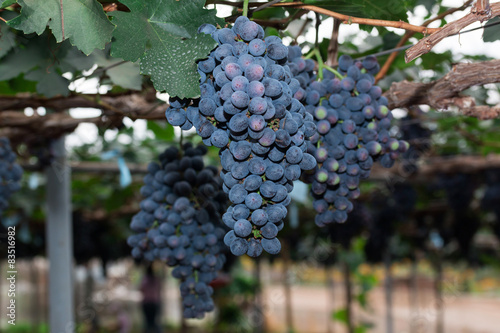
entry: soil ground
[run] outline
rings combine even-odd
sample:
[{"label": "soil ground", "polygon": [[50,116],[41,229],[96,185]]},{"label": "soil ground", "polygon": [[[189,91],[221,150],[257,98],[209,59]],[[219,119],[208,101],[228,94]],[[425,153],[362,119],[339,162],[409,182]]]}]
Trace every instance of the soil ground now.
[{"label": "soil ground", "polygon": [[[333,309],[341,309],[344,305],[344,293],[341,285],[337,285],[333,291],[321,286],[293,286],[291,293],[291,303],[294,332],[315,333],[343,333],[347,331],[343,325],[330,320]],[[463,333],[500,333],[500,297],[464,294],[449,292],[443,295],[444,332]],[[418,289],[418,311],[411,311],[409,291],[406,286],[400,285],[395,287],[393,301],[394,333],[423,333],[436,332],[437,314],[433,289],[428,287]],[[284,295],[282,286],[267,286],[264,291],[266,308],[266,326],[273,332],[287,332]],[[369,293],[369,303],[371,310],[367,312],[355,307],[353,315],[354,321],[358,323],[362,322],[371,323],[374,327],[368,332],[373,333],[387,332],[385,320],[386,316],[385,297],[383,288],[376,288]]]}]

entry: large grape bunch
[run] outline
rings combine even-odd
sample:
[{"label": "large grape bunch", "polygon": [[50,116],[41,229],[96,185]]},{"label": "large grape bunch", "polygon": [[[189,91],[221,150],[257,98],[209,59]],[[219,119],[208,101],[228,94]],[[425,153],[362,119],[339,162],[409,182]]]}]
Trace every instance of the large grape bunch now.
[{"label": "large grape bunch", "polygon": [[368,178],[374,162],[378,161],[386,168],[392,167],[396,158],[410,147],[407,142],[394,138],[389,132],[391,124],[392,114],[387,105],[387,100],[382,94],[382,90],[376,84],[373,75],[378,69],[378,63],[374,57],[367,57],[363,62],[355,61],[345,54],[339,58],[339,72],[345,75],[342,79],[336,78],[333,73],[325,70],[323,80],[310,82],[303,99],[307,111],[315,117],[317,132],[308,143],[308,152],[314,155],[318,163],[314,173],[310,173],[304,176],[305,181],[312,183],[313,206],[317,213],[315,221],[318,226],[323,226],[333,222],[342,223],[346,221],[348,213],[354,208],[351,200],[360,196],[359,180]]},{"label": "large grape bunch", "polygon": [[222,167],[223,188],[233,204],[223,216],[224,223],[231,229],[225,237],[225,243],[234,255],[259,256],[264,250],[271,254],[278,254],[282,246],[276,237],[278,232],[282,228],[294,181],[299,179],[303,170],[311,170],[317,165],[314,157],[306,152],[307,148],[306,140],[315,133],[316,127],[311,114],[306,113],[305,108],[294,96],[301,88],[299,80],[293,78],[290,68],[287,64],[289,50],[276,35],[264,38],[263,28],[245,17],[239,17],[232,28],[217,29],[211,25],[205,24],[200,27],[199,32],[210,34],[219,44],[207,58],[197,64],[201,77],[201,98],[191,104],[173,99],[166,115],[168,122],[184,129],[194,126],[206,145],[219,148]]},{"label": "large grape bunch", "polygon": [[7,209],[9,200],[12,194],[20,189],[20,182],[23,171],[22,167],[16,163],[16,154],[12,150],[9,139],[5,137],[1,137],[0,140],[0,215]]},{"label": "large grape bunch", "polygon": [[141,193],[144,198],[140,204],[140,212],[133,217],[130,226],[135,234],[128,237],[128,243],[132,248],[133,257],[152,261],[156,259],[163,261],[170,266],[176,266],[171,275],[181,280],[180,288],[184,310],[184,318],[202,318],[205,313],[214,310],[214,304],[211,298],[213,290],[209,285],[216,277],[217,271],[221,269],[225,261],[221,246],[225,232],[221,227],[220,217],[226,206],[227,196],[220,190],[221,184],[217,168],[210,166],[205,166],[202,157],[208,149],[203,146],[193,147],[188,143],[183,146],[184,157],[176,147],[167,148],[160,156],[160,164],[153,162],[148,165],[148,173],[144,178],[144,185],[141,189]]}]

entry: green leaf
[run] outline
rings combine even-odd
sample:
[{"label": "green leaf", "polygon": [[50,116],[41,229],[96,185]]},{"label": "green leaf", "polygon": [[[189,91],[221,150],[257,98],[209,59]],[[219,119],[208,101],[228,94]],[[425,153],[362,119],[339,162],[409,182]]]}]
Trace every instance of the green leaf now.
[{"label": "green leaf", "polygon": [[[260,11],[258,11],[252,14],[252,18],[255,19],[269,20],[270,19],[282,19],[286,17],[287,11],[285,8],[279,7],[269,7],[264,10]],[[290,16],[292,15],[294,14],[290,14]]]},{"label": "green leaf", "polygon": [[43,1],[35,0],[19,0],[19,4],[22,6],[21,13],[18,17],[8,21],[9,25],[16,29],[21,30],[27,34],[35,32],[39,35],[43,33],[48,25],[58,42],[62,41],[69,38],[71,43],[88,55],[95,49],[103,49],[106,43],[111,41],[111,37],[114,26],[108,19],[103,10],[102,5],[95,0],[62,0],[62,9],[58,0],[47,0]]},{"label": "green leaf", "polygon": [[8,80],[16,77],[23,73],[27,72],[40,64],[43,60],[45,52],[39,48],[38,42],[37,44],[35,39],[29,43],[25,48],[16,48],[15,52],[9,53],[0,63],[0,81],[4,80]]},{"label": "green leaf", "polygon": [[69,88],[68,90],[69,81],[58,73],[53,69],[47,72],[41,69],[38,69],[33,71],[26,74],[25,78],[30,81],[36,81],[37,83],[36,87],[38,93],[43,95],[47,97],[51,97],[59,95],[68,96],[69,94]]},{"label": "green leaf", "polygon": [[[484,29],[484,31],[483,38],[484,42],[494,42],[500,39],[500,25],[496,25],[496,26],[489,27]],[[500,17],[496,17],[486,23],[488,24],[496,23],[500,22]]]},{"label": "green leaf", "polygon": [[53,38],[49,39],[47,34],[44,35],[30,39],[24,47],[19,47],[15,48],[15,52],[10,52],[4,57],[0,63],[0,81],[13,79],[24,73],[24,79],[30,81],[37,81],[37,92],[49,98],[56,95],[68,95],[69,91],[68,87],[69,81],[60,75],[65,72],[74,72],[89,68],[94,64],[90,57],[85,56],[67,42],[57,45]]},{"label": "green leaf", "polygon": [[344,309],[337,310],[337,311],[333,313],[332,317],[333,319],[346,324],[348,320],[347,315],[347,309],[344,308]]},{"label": "green leaf", "polygon": [[0,0],[0,8],[5,8],[11,5],[16,3],[16,0]]},{"label": "green leaf", "polygon": [[209,35],[198,35],[193,38],[184,40],[175,40],[169,39],[163,40],[163,47],[156,47],[147,52],[142,58],[140,63],[142,74],[150,75],[155,88],[159,91],[165,91],[172,96],[178,96],[181,98],[194,98],[200,95],[199,81],[200,77],[197,71],[197,65],[195,61],[206,57],[214,47],[214,41]]},{"label": "green leaf", "polygon": [[59,67],[62,73],[80,71],[90,69],[95,63],[95,58],[93,55],[87,56],[80,51],[75,47],[70,47],[69,44],[66,44],[67,51],[63,54],[65,56],[58,60],[57,64]]},{"label": "green leaf", "polygon": [[156,139],[158,139],[164,141],[169,142],[173,141],[174,137],[174,130],[173,126],[168,125],[162,126],[159,122],[153,121],[147,121],[147,129],[151,130],[154,134]]},{"label": "green leaf", "polygon": [[171,96],[188,97],[197,97],[199,93],[199,77],[196,66],[196,60],[206,57],[216,44],[210,36],[197,33],[197,29],[202,23],[223,24],[223,22],[215,16],[216,11],[204,9],[204,0],[181,1],[171,0],[125,0],[121,2],[129,8],[131,12],[113,12],[113,22],[117,27],[113,35],[115,39],[112,45],[111,56],[135,62],[140,59],[141,70],[143,74],[151,75],[156,89],[160,91],[167,91]]},{"label": "green leaf", "polygon": [[0,23],[0,58],[1,58],[5,55],[16,45],[15,40],[15,34],[9,29],[5,23]]},{"label": "green leaf", "polygon": [[367,331],[367,327],[363,326],[358,326],[354,329],[354,333],[366,333]]},{"label": "green leaf", "polygon": [[143,77],[140,73],[140,69],[138,63],[127,62],[106,70],[106,73],[114,84],[119,86],[125,89],[138,90],[142,90],[142,81]]},{"label": "green leaf", "polygon": [[138,90],[142,90],[142,76],[140,73],[140,68],[138,63],[126,62],[124,64],[122,59],[113,58],[107,53],[108,49],[107,47],[105,51],[96,51],[92,54],[95,58],[95,63],[102,68],[109,68],[105,71],[112,83],[126,89]]},{"label": "green leaf", "polygon": [[22,75],[14,79],[6,81],[0,81],[0,95],[15,95],[20,92],[36,93],[36,82],[26,80]]},{"label": "green leaf", "polygon": [[366,309],[367,301],[367,294],[365,293],[361,293],[357,295],[356,294],[356,298],[358,302],[363,309]]},{"label": "green leaf", "polygon": [[429,13],[430,12],[431,12],[435,4],[436,6],[436,1],[434,0],[418,0],[417,5],[423,5]]}]

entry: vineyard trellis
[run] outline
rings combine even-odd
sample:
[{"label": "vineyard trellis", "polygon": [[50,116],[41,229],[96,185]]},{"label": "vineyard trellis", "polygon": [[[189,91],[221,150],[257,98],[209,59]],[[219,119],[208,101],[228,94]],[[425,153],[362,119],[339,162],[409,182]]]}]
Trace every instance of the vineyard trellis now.
[{"label": "vineyard trellis", "polygon": [[[332,16],[336,21],[337,35],[343,24],[360,24],[369,27],[389,27],[403,29],[407,32],[391,46],[398,47],[406,44],[415,33],[423,33],[424,37],[406,52],[405,61],[409,62],[430,52],[437,43],[475,22],[490,20],[500,15],[500,3],[466,1],[463,5],[455,8],[439,7],[439,13],[419,26],[409,24],[406,12],[416,1],[405,1],[391,9],[392,1],[374,1],[383,8],[380,12],[371,7],[363,7],[358,0],[350,7],[343,0],[337,4],[325,1],[283,2],[279,1],[263,2],[203,1],[180,2],[173,0],[143,2],[124,0],[119,3],[91,0],[68,0],[41,2],[26,0],[2,0],[0,4],[1,31],[0,44],[0,87],[0,135],[9,137],[14,144],[29,145],[36,143],[40,137],[54,139],[53,147],[56,158],[47,170],[47,221],[48,255],[52,264],[50,284],[52,306],[50,325],[55,332],[72,330],[72,293],[60,290],[71,290],[71,249],[69,224],[71,208],[70,197],[70,169],[64,155],[64,135],[74,132],[80,123],[92,123],[104,130],[123,127],[123,118],[165,121],[166,103],[157,97],[157,92],[166,92],[172,97],[196,99],[200,96],[198,63],[207,57],[218,44],[210,35],[197,34],[201,24],[212,24],[220,29],[233,24],[242,13],[255,16],[254,22],[277,30],[269,30],[275,36],[294,20],[304,20],[304,27],[313,19],[304,17],[313,11],[318,29],[322,20]],[[481,63],[457,63],[440,78],[436,76],[429,82],[395,81],[384,95],[390,108],[408,108],[415,105],[426,105],[439,111],[454,107],[459,115],[474,117],[480,120],[496,120],[500,114],[499,105],[476,105],[475,97],[465,92],[470,88],[500,82],[500,61],[481,59]],[[422,159],[417,173],[408,176],[399,165],[389,170],[374,169],[373,179],[421,179],[437,173],[457,172],[476,172],[500,165],[498,156],[476,157],[465,156],[455,158],[431,157]],[[96,79],[115,88],[107,93],[89,94],[75,91],[74,86],[77,80]],[[321,49],[319,43],[306,45],[312,52],[305,57],[316,58],[319,64],[318,76],[323,76],[323,57],[337,40],[333,38],[327,48]],[[114,165],[79,163],[70,167],[75,172],[99,172],[120,171]],[[81,107],[101,110],[101,115],[93,118],[74,118],[66,111]],[[399,52],[394,52],[387,58],[375,80],[380,81],[389,73]],[[235,8],[234,14],[224,20],[216,15],[216,9],[206,9],[228,4]],[[27,116],[23,111],[27,108],[44,108],[48,110],[46,115]],[[446,15],[471,9],[458,21],[445,22]],[[487,143],[465,134],[466,139],[479,146],[495,146],[494,139]],[[132,172],[147,173],[147,169],[143,164],[131,165]],[[442,20],[440,28],[429,28],[430,23]],[[284,58],[273,55],[277,64]],[[112,71],[124,69],[124,75]],[[254,38],[242,39],[249,44]],[[370,55],[359,52],[362,58]],[[276,252],[268,245],[269,252]],[[376,30],[385,33],[389,30]]]}]

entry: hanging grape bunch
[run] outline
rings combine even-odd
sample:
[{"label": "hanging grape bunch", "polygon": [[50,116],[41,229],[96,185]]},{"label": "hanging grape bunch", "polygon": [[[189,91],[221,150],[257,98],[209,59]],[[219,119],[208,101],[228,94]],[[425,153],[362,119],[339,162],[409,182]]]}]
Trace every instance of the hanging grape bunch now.
[{"label": "hanging grape bunch", "polygon": [[283,220],[287,214],[287,206],[291,200],[289,194],[293,188],[293,181],[298,180],[303,170],[311,170],[317,165],[314,157],[306,152],[307,147],[306,140],[316,132],[313,116],[305,112],[305,108],[294,96],[300,88],[298,81],[293,79],[288,65],[288,48],[282,44],[281,39],[275,36],[265,37],[262,27],[244,17],[239,17],[232,28],[217,29],[209,24],[202,25],[198,31],[211,35],[219,44],[207,59],[199,62],[198,67],[201,77],[201,99],[192,102],[172,99],[171,106],[166,112],[166,118],[170,124],[186,129],[194,126],[206,145],[219,148],[222,167],[223,190],[227,193],[232,204],[223,216],[224,223],[231,229],[223,240],[235,256],[246,254],[252,257],[258,257],[263,251],[273,254],[280,253],[281,245],[276,236],[283,226]]},{"label": "hanging grape bunch", "polygon": [[9,139],[5,137],[1,137],[0,140],[0,215],[7,209],[9,200],[13,193],[19,190],[21,186],[20,183],[23,171],[22,167],[16,163],[16,154],[12,150]]},{"label": "hanging grape bunch", "polygon": [[203,145],[195,148],[189,143],[185,143],[182,152],[172,146],[160,155],[160,164],[153,162],[148,165],[148,173],[144,178],[144,185],[141,189],[141,195],[146,198],[140,203],[140,212],[133,217],[130,226],[134,234],[128,238],[128,243],[132,248],[132,256],[150,261],[158,259],[175,268],[172,272],[172,276],[181,280],[180,289],[182,298],[185,318],[202,318],[206,312],[212,311],[215,307],[211,298],[213,291],[209,285],[216,277],[217,271],[221,269],[225,261],[225,257],[220,250],[225,232],[221,227],[220,215],[225,211],[227,196],[220,190],[221,182],[216,168],[204,165],[202,157],[208,150]]},{"label": "hanging grape bunch", "polygon": [[375,81],[373,76],[380,69],[375,57],[367,57],[363,62],[355,61],[346,54],[339,58],[338,73],[344,76],[338,79],[332,72],[325,70],[323,81],[314,81],[310,83],[302,100],[306,105],[306,110],[315,117],[317,132],[308,143],[308,152],[314,155],[318,164],[314,172],[304,176],[305,181],[312,183],[313,206],[317,213],[315,221],[318,226],[323,226],[333,222],[342,223],[346,221],[348,213],[354,209],[351,200],[360,196],[359,184],[360,180],[368,178],[374,162],[379,161],[383,167],[389,168],[393,166],[395,159],[408,150],[409,145],[406,141],[398,140],[390,135],[389,131],[393,115],[387,106],[387,99],[383,96],[380,87],[374,85]]}]

